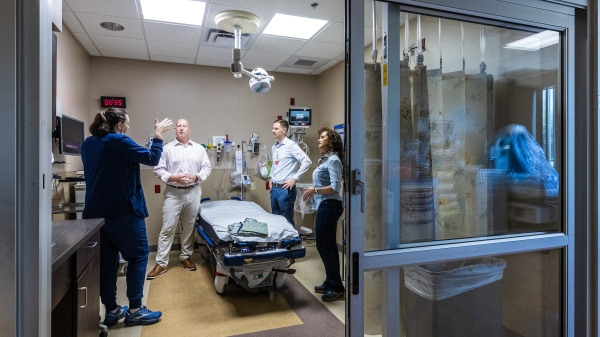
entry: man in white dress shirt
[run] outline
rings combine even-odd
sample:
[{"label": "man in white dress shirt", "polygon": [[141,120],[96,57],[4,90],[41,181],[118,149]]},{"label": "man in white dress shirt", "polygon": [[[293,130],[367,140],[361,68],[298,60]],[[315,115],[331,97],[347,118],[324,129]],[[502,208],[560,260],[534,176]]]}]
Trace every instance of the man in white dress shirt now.
[{"label": "man in white dress shirt", "polygon": [[[270,182],[270,199],[273,214],[282,215],[295,227],[294,218],[294,204],[296,197],[296,183],[308,169],[312,163],[308,156],[300,148],[295,142],[287,138],[286,134],[289,127],[288,121],[283,120],[276,120],[273,125],[272,133],[277,142],[272,146],[273,165]],[[301,164],[297,170],[297,163]]]},{"label": "man in white dress shirt", "polygon": [[191,131],[188,121],[184,119],[177,120],[175,129],[176,139],[164,146],[163,153],[158,165],[154,168],[154,172],[157,177],[167,184],[164,193],[163,216],[163,225],[159,237],[156,258],[156,265],[148,275],[146,279],[155,279],[165,272],[168,262],[168,257],[179,219],[181,219],[183,229],[181,237],[181,266],[190,271],[197,270],[190,258],[193,252],[193,233],[196,216],[199,210],[201,195],[200,183],[208,177],[211,171],[211,166],[206,152],[202,145],[192,141],[189,136]]}]

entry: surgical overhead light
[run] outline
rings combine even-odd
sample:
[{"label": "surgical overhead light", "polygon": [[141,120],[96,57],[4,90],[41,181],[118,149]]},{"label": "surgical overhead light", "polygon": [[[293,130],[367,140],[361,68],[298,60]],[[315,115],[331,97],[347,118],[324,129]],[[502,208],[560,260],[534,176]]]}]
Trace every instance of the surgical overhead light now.
[{"label": "surgical overhead light", "polygon": [[261,68],[255,68],[251,73],[244,68],[241,59],[241,33],[250,33],[256,30],[260,24],[260,19],[255,15],[249,12],[233,10],[229,10],[218,13],[215,17],[215,21],[220,29],[234,33],[235,42],[232,54],[233,59],[230,68],[235,78],[241,78],[243,73],[250,77],[249,84],[252,91],[256,93],[268,92],[272,86],[270,82],[274,80],[274,76],[269,76],[267,72]]}]

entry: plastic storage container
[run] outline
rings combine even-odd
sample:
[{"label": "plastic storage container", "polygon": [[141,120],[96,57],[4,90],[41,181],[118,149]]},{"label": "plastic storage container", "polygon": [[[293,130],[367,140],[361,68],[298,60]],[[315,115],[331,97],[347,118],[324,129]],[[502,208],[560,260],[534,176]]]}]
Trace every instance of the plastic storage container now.
[{"label": "plastic storage container", "polygon": [[502,315],[502,284],[503,272],[507,262],[503,260],[492,257],[428,265],[404,267],[404,284],[403,295],[406,302],[406,321],[411,323],[406,325],[406,336],[503,336]]}]

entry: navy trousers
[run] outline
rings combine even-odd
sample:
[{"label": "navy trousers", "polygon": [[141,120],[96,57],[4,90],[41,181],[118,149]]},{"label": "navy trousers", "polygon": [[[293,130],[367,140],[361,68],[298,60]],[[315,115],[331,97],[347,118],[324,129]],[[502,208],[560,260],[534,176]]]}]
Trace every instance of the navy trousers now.
[{"label": "navy trousers", "polygon": [[344,286],[342,282],[340,270],[339,253],[336,240],[337,223],[343,211],[342,202],[338,200],[326,200],[321,201],[318,210],[315,228],[316,242],[316,246],[325,268],[326,276],[324,284],[330,290],[337,292],[344,291]]},{"label": "navy trousers", "polygon": [[295,227],[294,218],[294,204],[296,199],[297,193],[296,185],[290,189],[286,189],[279,187],[273,187],[270,192],[270,198],[272,210],[272,214],[281,215],[285,217],[291,225]]},{"label": "navy trousers", "polygon": [[134,214],[116,218],[106,218],[104,226],[100,230],[101,235],[100,260],[100,292],[101,300],[107,311],[112,311],[118,307],[116,300],[117,288],[116,284],[119,264],[119,251],[128,264],[126,276],[127,294],[130,308],[139,308],[142,304],[144,281],[149,251],[145,220]]}]

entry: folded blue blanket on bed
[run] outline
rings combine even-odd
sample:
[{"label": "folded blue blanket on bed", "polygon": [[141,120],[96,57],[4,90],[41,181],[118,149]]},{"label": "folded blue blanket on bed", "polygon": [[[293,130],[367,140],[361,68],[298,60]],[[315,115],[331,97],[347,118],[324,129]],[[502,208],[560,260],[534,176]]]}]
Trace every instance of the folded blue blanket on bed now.
[{"label": "folded blue blanket on bed", "polygon": [[246,218],[243,223],[241,222],[235,223],[228,225],[228,233],[231,235],[253,237],[268,237],[268,226],[266,223],[257,221],[256,219],[250,218]]}]

